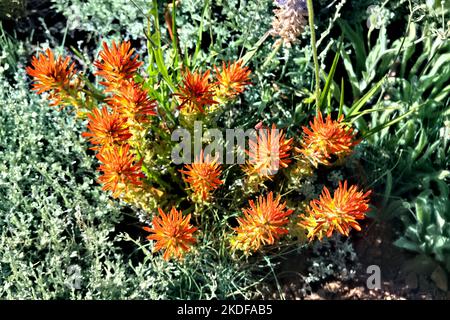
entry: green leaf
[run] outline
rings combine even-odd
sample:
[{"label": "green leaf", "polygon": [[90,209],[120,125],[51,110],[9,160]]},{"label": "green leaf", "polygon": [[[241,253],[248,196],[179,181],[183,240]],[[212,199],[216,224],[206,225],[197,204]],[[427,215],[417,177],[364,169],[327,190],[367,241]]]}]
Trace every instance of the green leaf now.
[{"label": "green leaf", "polygon": [[413,242],[410,241],[403,237],[400,238],[394,242],[394,245],[400,248],[416,252],[421,252],[421,251],[418,245]]},{"label": "green leaf", "polygon": [[348,112],[347,111],[346,117],[352,116],[353,114],[357,114],[362,107],[376,94],[381,87],[384,82],[386,78],[386,76],[385,76],[373,87],[360,99],[354,103]]},{"label": "green leaf", "polygon": [[320,97],[320,105],[323,106],[324,104],[325,98],[328,96],[330,88],[332,84],[337,65],[340,57],[340,53],[341,44],[336,52],[330,71],[326,80],[325,85]]},{"label": "green leaf", "polygon": [[415,208],[417,221],[425,227],[426,227],[430,224],[431,220],[431,215],[430,208],[428,204],[429,200],[429,194],[422,194],[416,199],[415,204]]},{"label": "green leaf", "polygon": [[402,115],[397,117],[394,119],[376,127],[364,133],[364,137],[367,138],[376,133],[386,128],[387,128],[396,123],[407,117],[418,109],[419,106],[418,106],[414,108],[413,108],[407,112]]},{"label": "green leaf", "polygon": [[344,101],[344,80],[345,79],[341,78],[341,91],[339,107],[338,118],[340,118],[343,113]]},{"label": "green leaf", "polygon": [[208,6],[209,8],[209,0],[205,0],[202,12],[202,16],[201,20],[200,25],[198,28],[197,39],[196,45],[195,52],[192,59],[192,63],[195,64],[197,60],[198,55],[200,51],[202,39],[203,30],[204,26],[204,21],[206,17]]}]

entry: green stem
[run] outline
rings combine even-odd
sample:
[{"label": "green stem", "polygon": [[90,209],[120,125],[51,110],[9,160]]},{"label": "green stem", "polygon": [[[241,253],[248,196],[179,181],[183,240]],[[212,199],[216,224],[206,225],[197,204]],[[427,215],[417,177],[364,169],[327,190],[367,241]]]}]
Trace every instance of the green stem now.
[{"label": "green stem", "polygon": [[319,67],[317,51],[316,42],[316,37],[314,23],[314,15],[313,4],[312,0],[307,0],[308,13],[309,21],[311,36],[311,44],[313,51],[313,55],[315,71],[315,94],[317,113],[321,112],[320,111],[320,80]]}]

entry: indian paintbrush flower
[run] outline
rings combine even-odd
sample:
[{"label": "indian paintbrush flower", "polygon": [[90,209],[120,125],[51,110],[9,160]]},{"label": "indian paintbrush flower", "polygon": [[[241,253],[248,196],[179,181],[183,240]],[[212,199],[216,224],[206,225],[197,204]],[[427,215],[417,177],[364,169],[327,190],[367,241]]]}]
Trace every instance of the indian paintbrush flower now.
[{"label": "indian paintbrush flower", "polygon": [[290,154],[292,147],[293,138],[286,139],[283,130],[278,130],[274,123],[271,128],[262,128],[257,131],[256,139],[250,139],[249,144],[249,150],[245,150],[249,157],[249,158],[244,169],[248,175],[253,175],[270,178],[277,173],[280,168],[286,168],[291,161]]},{"label": "indian paintbrush flower", "polygon": [[196,112],[205,113],[205,107],[219,103],[214,100],[214,84],[210,82],[210,72],[209,70],[204,73],[198,72],[191,73],[188,69],[183,74],[183,78],[181,86],[178,88],[178,92],[175,94],[179,99],[181,103],[179,104],[178,108],[187,113],[191,113]]},{"label": "indian paintbrush flower", "polygon": [[295,149],[306,157],[316,168],[318,164],[329,165],[332,155],[336,156],[341,160],[352,152],[352,148],[361,142],[355,138],[356,134],[343,121],[343,115],[337,120],[332,120],[330,115],[328,115],[325,122],[321,113],[319,113],[310,124],[311,129],[304,127],[303,128],[304,135],[301,148]]},{"label": "indian paintbrush flower", "polygon": [[194,163],[185,165],[183,170],[179,171],[185,175],[184,181],[189,184],[190,188],[193,192],[194,196],[198,196],[201,200],[205,201],[209,199],[211,193],[219,187],[223,182],[220,178],[221,172],[222,172],[220,164],[217,163],[217,159],[212,159],[210,155],[204,156],[204,151],[202,150],[199,156],[195,159]]},{"label": "indian paintbrush flower", "polygon": [[169,214],[165,214],[162,209],[158,208],[159,214],[161,216],[155,216],[152,221],[153,228],[146,227],[142,228],[152,234],[147,237],[147,239],[156,241],[155,250],[156,251],[164,250],[163,258],[167,261],[173,257],[179,259],[183,257],[185,252],[189,251],[192,245],[196,243],[196,239],[192,234],[198,229],[190,224],[191,215],[183,216],[181,211],[176,210],[173,206]]},{"label": "indian paintbrush flower", "polygon": [[110,148],[103,148],[96,156],[98,160],[102,163],[98,169],[104,173],[97,179],[103,186],[103,190],[108,191],[108,190],[112,191],[112,195],[116,198],[131,188],[142,185],[142,179],[146,176],[141,172],[142,166],[142,161],[136,161],[135,156],[130,151],[130,145],[124,145],[120,146],[114,146]]},{"label": "indian paintbrush flower", "polygon": [[94,64],[98,70],[95,74],[103,77],[106,81],[100,83],[105,86],[107,91],[113,91],[121,86],[123,81],[132,79],[138,68],[144,63],[139,61],[137,54],[133,59],[134,47],[132,50],[130,41],[123,42],[118,45],[113,41],[111,47],[108,46],[106,42],[103,42],[103,49],[100,53],[100,59],[94,62]]},{"label": "indian paintbrush flower", "polygon": [[129,120],[130,124],[139,124],[148,122],[150,116],[156,116],[156,101],[150,99],[146,91],[142,88],[141,84],[136,83],[131,80],[122,83],[122,86],[116,90],[111,97],[107,99],[108,104],[124,117]]},{"label": "indian paintbrush flower", "polygon": [[250,84],[249,77],[251,72],[248,67],[243,66],[241,61],[237,61],[232,63],[230,62],[227,63],[223,62],[221,70],[215,67],[217,82],[217,86],[215,91],[215,95],[220,99],[225,101],[232,99],[244,91],[245,87]]},{"label": "indian paintbrush flower", "polygon": [[280,194],[274,198],[273,192],[270,192],[266,197],[260,196],[255,204],[253,200],[249,200],[249,207],[242,209],[244,216],[237,218],[239,226],[234,229],[236,233],[231,240],[231,247],[235,250],[241,250],[247,255],[260,249],[261,246],[274,244],[280,237],[288,233],[286,226],[289,222],[289,217],[294,211],[286,208],[286,202],[282,203]]},{"label": "indian paintbrush flower", "polygon": [[320,241],[325,234],[329,238],[335,230],[347,237],[352,228],[360,232],[361,228],[357,220],[361,220],[365,218],[365,214],[369,209],[369,200],[370,190],[365,193],[353,185],[349,189],[346,180],[343,184],[340,182],[332,197],[328,189],[325,186],[319,198],[311,201],[307,210],[307,215],[301,214],[299,225],[305,228],[308,232],[307,237],[312,241],[316,236]]},{"label": "indian paintbrush flower", "polygon": [[51,50],[47,49],[44,54],[42,53],[37,57],[33,57],[31,62],[32,66],[27,67],[26,70],[29,75],[33,77],[34,82],[32,87],[38,94],[42,94],[44,92],[49,92],[51,101],[53,99],[52,105],[62,105],[69,103],[76,104],[77,90],[80,85],[80,81],[76,76],[75,64],[71,61],[70,57],[62,58],[61,56],[56,58]]},{"label": "indian paintbrush flower", "polygon": [[87,127],[89,131],[81,133],[83,137],[88,138],[90,142],[95,146],[90,149],[97,150],[103,148],[109,148],[116,145],[124,144],[132,135],[129,131],[127,123],[127,119],[123,117],[118,113],[114,111],[110,113],[105,105],[101,110],[96,108],[92,112],[88,114],[88,119],[89,119]]}]

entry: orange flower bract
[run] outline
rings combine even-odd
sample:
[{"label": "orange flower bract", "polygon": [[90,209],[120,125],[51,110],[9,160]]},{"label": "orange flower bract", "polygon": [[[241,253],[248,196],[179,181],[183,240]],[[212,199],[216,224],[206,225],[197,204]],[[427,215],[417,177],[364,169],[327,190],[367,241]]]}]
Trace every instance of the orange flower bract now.
[{"label": "orange flower bract", "polygon": [[249,77],[251,72],[248,67],[242,66],[242,61],[237,61],[233,63],[230,62],[228,63],[223,62],[221,71],[215,66],[218,87],[216,93],[218,96],[222,96],[226,98],[230,99],[238,95],[244,91],[245,87],[250,84]]},{"label": "orange flower bract", "polygon": [[352,128],[348,128],[345,123],[342,122],[344,116],[342,116],[336,121],[331,119],[329,114],[324,122],[323,115],[319,112],[318,116],[310,123],[311,129],[303,126],[304,137],[302,142],[302,146],[299,150],[306,158],[310,160],[313,165],[317,167],[319,163],[326,165],[330,165],[331,156],[334,155],[341,159],[348,155],[352,152],[352,147],[356,146],[360,141],[355,139],[356,134],[354,133]]},{"label": "orange flower bract", "polygon": [[358,231],[362,230],[361,229],[357,220],[361,220],[365,218],[365,214],[369,209],[369,197],[371,191],[364,193],[358,190],[354,185],[348,188],[346,180],[343,185],[340,181],[339,186],[335,191],[333,198],[328,190],[325,186],[320,197],[311,201],[307,210],[308,216],[301,215],[299,225],[304,227],[308,232],[308,238],[311,240],[317,237],[320,241],[325,234],[328,238],[336,230],[347,237],[352,228]]},{"label": "orange flower bract", "polygon": [[90,142],[94,145],[93,150],[97,150],[101,148],[108,148],[113,146],[122,144],[128,140],[132,136],[128,129],[126,119],[116,112],[110,113],[106,107],[104,107],[100,110],[95,108],[88,116],[89,120],[87,128],[88,127],[89,132],[83,132],[82,136],[89,139]]},{"label": "orange flower bract", "polygon": [[43,53],[39,54],[38,58],[34,56],[31,63],[33,65],[26,68],[27,73],[32,76],[34,81],[32,89],[39,94],[46,92],[50,92],[53,105],[58,105],[66,98],[69,96],[69,90],[76,87],[79,83],[78,79],[75,79],[76,74],[75,65],[68,56],[64,60],[61,56],[56,59],[53,53],[50,49],[46,49],[45,56]]},{"label": "orange flower bract", "polygon": [[134,83],[134,81],[124,83],[120,88],[116,90],[112,97],[107,99],[108,103],[122,115],[133,122],[144,123],[148,121],[148,117],[156,115],[156,101],[149,98],[147,93],[140,84]]},{"label": "orange flower bract", "polygon": [[178,259],[182,258],[185,252],[189,251],[192,245],[196,243],[196,239],[193,237],[193,233],[198,229],[191,225],[190,222],[191,215],[190,214],[183,218],[181,211],[177,211],[173,206],[170,213],[166,215],[159,207],[158,210],[161,217],[154,217],[152,221],[153,228],[145,227],[143,229],[153,234],[149,235],[147,239],[156,241],[155,250],[156,251],[164,250],[163,258],[167,261],[174,257]]},{"label": "orange flower bract", "polygon": [[194,163],[184,165],[185,170],[181,170],[179,171],[186,175],[183,180],[188,183],[190,187],[194,194],[199,196],[203,200],[207,200],[212,192],[220,186],[224,182],[218,178],[221,176],[221,166],[217,163],[217,159],[211,159],[210,155],[204,156],[203,150],[202,150],[199,157],[195,159]]},{"label": "orange flower bract", "polygon": [[123,192],[127,191],[131,188],[142,185],[141,179],[145,177],[141,171],[142,161],[135,162],[135,156],[129,152],[130,146],[128,145],[124,145],[122,146],[116,146],[109,148],[103,148],[96,156],[100,162],[102,162],[98,170],[103,172],[103,175],[99,177],[99,181],[103,186],[103,190],[107,191],[111,189],[113,197],[119,197]]},{"label": "orange flower bract", "polygon": [[256,205],[252,199],[249,202],[250,207],[242,210],[244,214],[244,218],[237,218],[239,225],[235,230],[236,234],[231,241],[231,245],[233,249],[241,250],[246,254],[259,250],[262,245],[271,245],[283,235],[288,233],[286,226],[289,222],[289,217],[294,211],[286,208],[286,203],[281,203],[281,196],[274,197],[272,191],[266,197],[262,196],[258,198]]},{"label": "orange flower bract", "polygon": [[123,42],[118,45],[113,40],[111,48],[108,46],[106,42],[103,42],[103,49],[100,53],[100,60],[95,61],[94,64],[98,70],[95,74],[101,76],[108,81],[104,82],[100,83],[104,85],[109,89],[120,87],[122,81],[127,80],[132,78],[137,70],[143,63],[139,61],[137,54],[133,59],[134,48],[132,49],[129,41]]},{"label": "orange flower bract", "polygon": [[192,73],[188,70],[183,74],[183,78],[182,85],[178,89],[178,91],[175,95],[180,99],[181,103],[178,107],[180,109],[186,109],[187,112],[193,112],[197,111],[203,113],[205,113],[204,107],[219,103],[214,100],[213,84],[209,80],[210,76],[210,72],[209,70],[203,74],[200,72],[196,72]]},{"label": "orange flower bract", "polygon": [[249,159],[244,169],[247,174],[271,178],[281,168],[286,168],[291,161],[289,158],[292,145],[293,139],[286,139],[283,130],[277,129],[274,123],[271,128],[262,128],[257,131],[256,139],[250,139],[249,144],[249,149],[245,152],[249,155]]}]

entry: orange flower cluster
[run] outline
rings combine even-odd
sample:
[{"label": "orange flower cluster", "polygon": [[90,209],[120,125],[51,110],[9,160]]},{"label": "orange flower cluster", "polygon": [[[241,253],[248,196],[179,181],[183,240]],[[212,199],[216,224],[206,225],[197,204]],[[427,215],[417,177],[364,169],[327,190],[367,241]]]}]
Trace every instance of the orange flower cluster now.
[{"label": "orange flower cluster", "polygon": [[45,55],[41,53],[38,58],[34,57],[32,59],[31,66],[26,67],[27,73],[32,76],[34,81],[33,86],[33,90],[40,94],[48,91],[53,106],[59,105],[63,106],[71,103],[76,104],[76,98],[80,84],[80,80],[77,78],[76,73],[75,64],[71,60],[69,56],[63,60],[61,56],[56,59],[53,53],[50,49],[46,49]]},{"label": "orange flower cluster", "polygon": [[246,85],[250,84],[249,80],[250,70],[246,67],[242,66],[242,61],[227,64],[223,61],[222,70],[215,67],[217,81],[211,81],[209,70],[204,73],[198,72],[193,72],[186,70],[183,75],[182,83],[179,87],[176,95],[180,101],[178,108],[187,113],[193,113],[195,112],[206,113],[205,108],[224,102],[230,101],[244,91]]},{"label": "orange flower cluster", "polygon": [[98,169],[104,173],[98,180],[103,184],[103,190],[111,190],[113,196],[117,197],[131,188],[142,185],[140,178],[145,178],[141,171],[142,161],[135,162],[135,158],[130,149],[129,140],[132,136],[130,131],[132,127],[138,126],[149,121],[149,116],[155,116],[156,101],[150,99],[141,85],[134,82],[133,78],[142,63],[138,61],[138,57],[131,58],[135,49],[130,49],[130,42],[124,42],[118,45],[113,41],[111,49],[107,44],[103,42],[103,49],[100,53],[100,59],[94,63],[98,70],[95,74],[103,77],[105,81],[100,83],[105,86],[105,93],[112,93],[112,96],[106,99],[111,111],[105,105],[101,110],[95,109],[88,116],[88,131],[82,134],[95,146],[91,149],[99,151],[97,158],[103,163]]},{"label": "orange flower cluster", "polygon": [[249,156],[249,160],[243,170],[249,175],[253,175],[270,178],[277,173],[280,168],[286,168],[291,161],[289,158],[292,147],[293,138],[286,139],[283,130],[277,129],[274,123],[271,128],[262,128],[257,131],[256,139],[249,140],[249,150],[245,150]]},{"label": "orange flower cluster", "polygon": [[132,79],[138,69],[143,63],[138,61],[138,56],[131,58],[134,52],[134,47],[132,50],[130,41],[124,42],[117,46],[113,40],[111,49],[104,41],[103,44],[103,50],[99,53],[101,60],[95,61],[94,64],[98,70],[95,74],[103,77],[106,81],[100,83],[107,88],[108,91],[113,91],[116,89],[121,87],[124,81]]},{"label": "orange flower cluster", "polygon": [[184,166],[185,170],[180,170],[181,173],[185,174],[184,181],[190,185],[190,188],[193,192],[194,197],[200,197],[202,201],[207,201],[209,198],[211,193],[221,185],[224,182],[219,178],[222,172],[221,167],[217,162],[217,159],[211,159],[210,155],[204,156],[204,151],[202,150],[200,154],[192,164],[187,164]]},{"label": "orange flower cluster", "polygon": [[89,139],[90,142],[95,146],[90,149],[99,150],[102,148],[109,148],[124,144],[132,136],[128,128],[126,118],[122,117],[117,111],[109,112],[107,107],[105,106],[100,110],[95,108],[88,116],[89,120],[88,125],[89,132],[83,132],[82,136]]},{"label": "orange flower cluster", "polygon": [[329,114],[324,122],[323,115],[319,112],[318,116],[310,123],[311,129],[303,126],[304,137],[301,148],[296,150],[302,153],[316,168],[319,164],[330,165],[331,156],[337,156],[340,160],[352,152],[352,147],[356,146],[361,141],[355,139],[356,134],[354,133],[352,128],[348,128],[344,122],[343,124],[343,115],[336,121],[331,119]]},{"label": "orange flower cluster", "polygon": [[181,103],[178,107],[188,113],[192,113],[196,111],[201,113],[205,113],[204,107],[219,103],[213,99],[214,95],[213,89],[214,85],[210,82],[210,72],[209,70],[203,74],[200,72],[196,72],[192,73],[188,70],[186,70],[183,75],[182,86],[179,87],[178,92],[174,95],[178,96]]},{"label": "orange flower cluster", "polygon": [[242,61],[238,61],[233,63],[229,62],[228,63],[222,62],[222,70],[215,67],[217,82],[216,95],[223,98],[228,99],[232,99],[243,92],[246,86],[250,84],[249,77],[251,72],[248,67],[242,67]]},{"label": "orange flower cluster", "polygon": [[123,146],[115,146],[111,148],[103,148],[96,156],[98,160],[102,163],[99,167],[98,170],[103,172],[103,175],[99,177],[99,181],[103,186],[103,190],[112,192],[113,197],[119,197],[124,191],[128,191],[131,187],[143,185],[141,179],[145,177],[141,170],[142,161],[136,162],[134,155],[130,153],[130,145],[125,145]]},{"label": "orange flower cluster", "polygon": [[365,218],[365,214],[369,209],[369,197],[371,191],[364,193],[358,190],[354,185],[348,188],[346,180],[343,185],[339,182],[339,187],[335,190],[333,198],[328,190],[325,186],[320,197],[311,201],[307,210],[308,216],[301,215],[299,225],[305,228],[308,232],[308,238],[311,240],[317,237],[320,241],[325,234],[329,238],[335,230],[348,237],[351,228],[360,231],[361,229],[357,221]]},{"label": "orange flower cluster", "polygon": [[235,228],[236,234],[231,240],[231,245],[234,250],[241,250],[247,255],[260,249],[261,246],[274,244],[281,236],[287,234],[289,230],[285,227],[289,222],[289,217],[294,211],[286,208],[286,203],[281,203],[281,196],[274,197],[271,191],[266,197],[260,196],[255,204],[253,200],[249,201],[250,208],[243,208],[244,218],[238,218],[239,227]]},{"label": "orange flower cluster", "polygon": [[137,55],[133,58],[134,49],[131,49],[131,42],[124,42],[118,45],[113,41],[111,49],[106,43],[103,43],[103,49],[100,53],[100,59],[93,64],[99,69],[95,74],[102,77],[106,80],[100,83],[105,86],[105,93],[111,92],[112,96],[106,99],[110,107],[116,111],[132,125],[148,122],[150,116],[156,115],[156,104],[155,100],[150,100],[146,91],[143,89],[141,84],[136,83],[133,79],[138,69],[143,64],[138,59]]},{"label": "orange flower cluster", "polygon": [[156,104],[155,100],[150,100],[146,91],[138,84],[133,81],[123,82],[123,84],[112,97],[107,99],[108,103],[113,109],[118,111],[123,118],[127,119],[130,125],[134,125],[142,123],[147,123],[149,120],[149,116],[156,116]]},{"label": "orange flower cluster", "polygon": [[[146,131],[150,127],[151,117],[157,115],[155,101],[150,98],[144,86],[135,80],[138,69],[142,65],[129,41],[117,44],[113,42],[111,46],[104,43],[98,59],[94,64],[97,69],[96,75],[101,77],[106,97],[100,106],[93,109],[88,115],[87,132],[81,133],[92,145],[101,164],[97,170],[103,172],[98,180],[106,191],[111,191],[113,197],[127,196],[134,192],[143,194],[150,188],[156,189],[150,183],[143,186],[143,161],[138,150],[142,148]],[[358,220],[364,219],[369,209],[369,198],[371,191],[364,193],[355,186],[348,186],[346,181],[340,184],[332,196],[325,186],[319,199],[311,200],[304,213],[300,215],[298,225],[305,229],[310,240],[330,237],[335,230],[347,237],[352,229],[361,230]],[[214,66],[214,77],[209,70],[204,73],[186,70],[183,74],[183,79],[175,94],[179,102],[178,108],[185,113],[205,114],[212,111],[214,107],[230,101],[242,93],[249,84],[250,71],[241,61],[223,62],[220,68]],[[249,200],[249,206],[242,209],[243,216],[236,219],[238,223],[230,242],[232,249],[242,251],[247,255],[259,250],[264,246],[273,244],[289,232],[288,227],[293,210],[287,208],[280,195],[274,196],[272,191],[265,196],[259,196],[256,201]],[[341,160],[352,152],[352,148],[359,143],[353,130],[343,122],[343,117],[333,121],[329,114],[325,120],[320,112],[310,124],[310,128],[303,127],[304,136],[300,148],[294,148],[303,155],[300,164],[290,174],[309,173],[313,166],[330,165],[334,157]],[[70,58],[55,57],[49,48],[45,53],[33,58],[31,67],[27,67],[27,73],[34,78],[33,88],[38,94],[48,92],[55,105],[78,104],[79,90],[96,97],[95,93],[81,87],[81,81]],[[245,151],[249,158],[243,169],[247,175],[259,183],[264,179],[272,179],[279,169],[288,167],[292,160],[293,138],[289,138],[273,124],[270,128],[258,126],[255,138],[250,140],[249,149]],[[144,227],[150,234],[147,239],[156,241],[155,251],[164,251],[163,258],[168,261],[172,258],[181,259],[197,241],[193,234],[198,230],[191,223],[191,215],[183,216],[182,212],[173,207],[168,214],[158,207],[159,215],[152,219],[153,228]],[[222,168],[217,159],[213,159],[202,151],[192,164],[186,164],[180,171],[194,201],[208,202],[214,192],[225,182],[221,180]],[[172,191],[170,186],[165,192],[160,194],[167,194]],[[159,179],[160,185],[165,185],[163,179]],[[154,209],[161,205],[155,201]],[[159,149],[151,149],[156,153]]]},{"label": "orange flower cluster", "polygon": [[196,243],[196,239],[193,237],[193,233],[198,229],[190,224],[191,215],[190,214],[183,218],[182,212],[177,210],[173,207],[168,215],[165,214],[162,209],[158,208],[160,217],[154,217],[152,221],[153,228],[146,227],[142,228],[152,234],[147,237],[147,239],[156,241],[155,250],[156,251],[164,250],[163,258],[167,261],[174,257],[178,259],[182,258],[185,252],[189,251],[192,245]]}]

